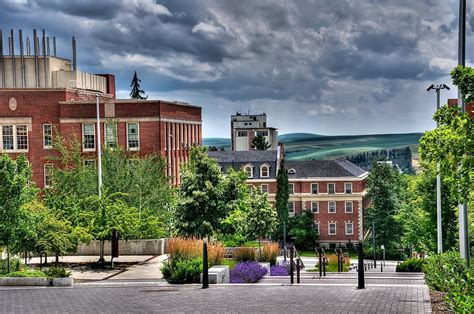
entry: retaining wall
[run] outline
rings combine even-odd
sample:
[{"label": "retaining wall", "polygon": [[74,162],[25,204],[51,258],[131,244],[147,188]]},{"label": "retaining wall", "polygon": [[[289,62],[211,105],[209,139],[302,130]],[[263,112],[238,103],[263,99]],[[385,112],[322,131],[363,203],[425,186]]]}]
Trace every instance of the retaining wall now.
[{"label": "retaining wall", "polygon": [[[161,239],[139,240],[119,240],[119,255],[159,255],[167,253],[167,248],[168,238]],[[100,253],[100,241],[96,240],[92,240],[89,244],[80,244],[75,254],[67,254],[70,255],[80,256],[99,255]],[[106,256],[111,256],[111,241],[105,241],[105,246],[104,251]]]}]

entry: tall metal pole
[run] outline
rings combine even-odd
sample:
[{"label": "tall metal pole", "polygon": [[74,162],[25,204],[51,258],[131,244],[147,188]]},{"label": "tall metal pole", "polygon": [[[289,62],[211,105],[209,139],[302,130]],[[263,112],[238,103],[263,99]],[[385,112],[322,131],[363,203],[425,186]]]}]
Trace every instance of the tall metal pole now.
[{"label": "tall metal pole", "polygon": [[[437,243],[438,253],[442,253],[442,228],[441,195],[441,183],[440,168],[440,164],[438,161],[437,166],[436,188],[437,210]],[[440,93],[441,89],[439,86],[436,90],[437,94],[437,110],[439,110],[440,106]],[[437,123],[437,127],[439,127],[439,123]]]},{"label": "tall metal pole", "polygon": [[[458,205],[459,213],[459,231],[460,253],[461,258],[465,259],[469,267],[470,257],[469,239],[468,232],[468,216],[467,203],[461,203]],[[463,66],[465,65],[465,36],[466,14],[466,0],[460,0],[459,11],[459,30],[458,53],[458,65]],[[462,95],[458,89],[458,104],[466,113],[466,105]]]},{"label": "tall metal pole", "polygon": [[375,231],[375,224],[376,223],[372,222],[372,228],[373,244],[373,256],[374,264],[374,268],[376,268],[376,248]]},{"label": "tall metal pole", "polygon": [[[100,112],[99,99],[100,95],[98,92],[96,95],[96,101],[97,131],[97,146],[98,158],[97,156],[98,164],[98,195],[100,199],[102,195],[101,191],[102,189],[102,173],[101,150],[101,143]],[[99,263],[103,265],[104,261],[104,240],[100,240],[100,254]]]}]

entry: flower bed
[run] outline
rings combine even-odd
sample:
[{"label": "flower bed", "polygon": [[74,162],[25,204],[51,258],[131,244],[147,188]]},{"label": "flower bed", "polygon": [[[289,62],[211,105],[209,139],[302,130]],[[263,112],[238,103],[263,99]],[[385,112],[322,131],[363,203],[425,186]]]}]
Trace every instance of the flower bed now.
[{"label": "flower bed", "polygon": [[257,262],[253,261],[249,261],[247,262],[243,262],[239,263],[231,270],[230,275],[230,283],[254,283],[260,280],[268,271]]}]

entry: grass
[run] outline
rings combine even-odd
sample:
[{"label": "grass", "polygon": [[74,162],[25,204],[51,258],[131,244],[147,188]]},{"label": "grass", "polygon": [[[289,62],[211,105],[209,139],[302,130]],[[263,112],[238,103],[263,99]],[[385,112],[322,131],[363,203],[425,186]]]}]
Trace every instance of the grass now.
[{"label": "grass", "polygon": [[[192,238],[171,238],[168,243],[168,248],[169,254],[171,259],[191,259],[203,257],[202,256],[203,241],[198,239]],[[224,255],[224,248],[221,242],[213,242],[208,244],[208,259],[210,265],[219,265],[223,259]]]},{"label": "grass", "polygon": [[16,277],[35,278],[44,278],[48,277],[44,272],[36,270],[24,270],[26,271],[22,271],[12,272],[5,275],[0,275],[0,277]]}]

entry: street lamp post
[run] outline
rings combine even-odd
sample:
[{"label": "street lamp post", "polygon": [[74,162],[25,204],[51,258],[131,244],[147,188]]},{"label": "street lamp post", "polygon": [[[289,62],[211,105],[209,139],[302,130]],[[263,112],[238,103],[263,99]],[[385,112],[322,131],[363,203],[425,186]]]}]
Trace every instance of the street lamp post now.
[{"label": "street lamp post", "polygon": [[373,256],[374,264],[374,268],[376,268],[376,248],[375,231],[375,224],[376,223],[372,222],[372,229],[373,245]]},{"label": "street lamp post", "polygon": [[[470,252],[468,230],[468,212],[467,203],[459,203],[458,207],[459,213],[459,234],[460,254],[461,258],[465,259],[468,266],[470,262]],[[460,0],[459,5],[459,26],[458,49],[458,65],[465,66],[465,40],[466,18],[466,0]],[[463,112],[467,112],[467,105],[464,101],[463,96],[458,88],[458,104],[463,110]]]},{"label": "street lamp post", "polygon": [[[437,166],[436,191],[437,207],[437,249],[438,253],[442,253],[442,218],[441,213],[442,215],[441,202],[441,183],[440,168],[440,164],[438,161]],[[448,86],[444,84],[439,84],[437,85],[431,84],[426,91],[435,90],[437,94],[437,111],[440,107],[440,93],[442,89],[451,90]],[[437,127],[439,127],[439,123],[437,123]]]},{"label": "street lamp post", "polygon": [[[96,95],[96,116],[97,122],[96,120],[97,128],[97,141],[98,163],[97,161],[98,167],[98,195],[100,200],[102,194],[102,192],[101,194],[102,184],[102,167],[101,154],[102,156],[101,147],[101,139],[100,116],[100,108],[99,104],[100,100],[100,95],[98,92]],[[100,240],[100,253],[99,264],[103,265],[105,261],[104,258],[104,240]]]}]

